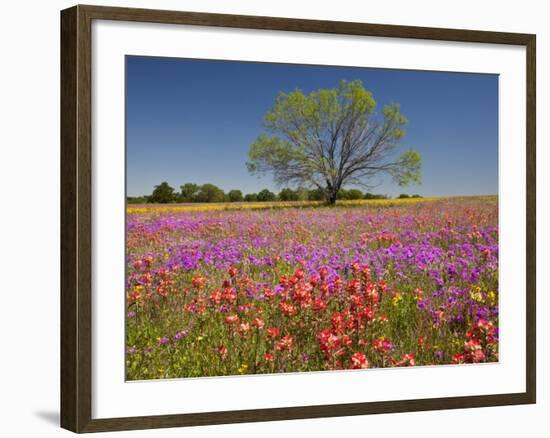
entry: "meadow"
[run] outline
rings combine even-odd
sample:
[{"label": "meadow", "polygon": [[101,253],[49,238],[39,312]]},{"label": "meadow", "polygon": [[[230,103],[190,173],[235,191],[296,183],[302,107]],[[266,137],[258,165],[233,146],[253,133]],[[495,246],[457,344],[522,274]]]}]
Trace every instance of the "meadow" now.
[{"label": "meadow", "polygon": [[498,197],[481,197],[358,201],[338,202],[337,207],[326,207],[319,203],[277,203],[178,205],[134,205],[127,208],[126,369],[128,380],[353,369],[493,362],[498,361]]}]

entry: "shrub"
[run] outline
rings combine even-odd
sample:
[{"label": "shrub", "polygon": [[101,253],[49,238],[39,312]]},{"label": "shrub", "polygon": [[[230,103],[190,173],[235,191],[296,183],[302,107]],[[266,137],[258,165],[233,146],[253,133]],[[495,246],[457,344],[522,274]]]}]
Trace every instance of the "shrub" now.
[{"label": "shrub", "polygon": [[275,201],[276,199],[276,195],[272,192],[267,189],[264,189],[258,193],[257,197],[257,201],[264,202],[268,202]]},{"label": "shrub", "polygon": [[205,184],[200,187],[195,199],[199,202],[203,202],[207,203],[212,202],[223,202],[225,199],[225,194],[223,190],[213,184]]},{"label": "shrub", "polygon": [[363,192],[357,189],[351,189],[347,191],[347,198],[345,199],[352,200],[356,200],[363,199],[364,196]]},{"label": "shrub", "polygon": [[239,190],[230,190],[228,193],[228,200],[231,202],[242,202],[244,198],[242,192]]},{"label": "shrub", "polygon": [[280,192],[278,196],[279,200],[284,201],[298,201],[299,197],[297,192],[289,188],[285,188],[280,191]]},{"label": "shrub", "polygon": [[376,194],[368,193],[369,192],[365,193],[364,199],[370,200],[371,199],[388,199],[388,196],[383,194]]}]

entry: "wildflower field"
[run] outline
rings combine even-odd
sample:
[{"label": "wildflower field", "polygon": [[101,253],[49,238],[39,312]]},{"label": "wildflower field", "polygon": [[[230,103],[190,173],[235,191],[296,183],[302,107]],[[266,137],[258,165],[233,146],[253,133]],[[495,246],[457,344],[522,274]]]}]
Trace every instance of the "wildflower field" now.
[{"label": "wildflower field", "polygon": [[126,358],[127,380],[311,371],[488,362],[498,362],[498,197],[469,197],[440,199],[364,201],[327,207],[317,204],[261,204],[258,208],[222,206],[134,206],[127,209],[127,301]]}]

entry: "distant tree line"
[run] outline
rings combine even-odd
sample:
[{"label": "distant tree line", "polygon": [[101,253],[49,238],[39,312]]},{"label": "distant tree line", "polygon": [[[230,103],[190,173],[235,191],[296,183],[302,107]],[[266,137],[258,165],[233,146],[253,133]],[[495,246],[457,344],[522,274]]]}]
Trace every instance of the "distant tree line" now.
[{"label": "distant tree line", "polygon": [[[209,183],[201,185],[190,183],[182,184],[178,192],[165,181],[154,187],[150,195],[134,197],[128,196],[127,200],[129,204],[152,203],[205,203],[228,202],[261,202],[284,201],[326,201],[326,193],[320,189],[296,188],[298,189],[284,188],[277,194],[267,189],[254,193],[243,194],[241,190],[235,189],[226,192],[214,184]],[[383,199],[388,199],[387,195],[369,193],[354,188],[349,190],[340,189],[337,195],[337,200]],[[420,198],[420,195],[410,195],[402,194],[397,198]]]},{"label": "distant tree line", "polygon": [[421,198],[423,197],[417,194],[410,195],[406,194],[401,194],[396,198],[401,199],[417,198]]}]

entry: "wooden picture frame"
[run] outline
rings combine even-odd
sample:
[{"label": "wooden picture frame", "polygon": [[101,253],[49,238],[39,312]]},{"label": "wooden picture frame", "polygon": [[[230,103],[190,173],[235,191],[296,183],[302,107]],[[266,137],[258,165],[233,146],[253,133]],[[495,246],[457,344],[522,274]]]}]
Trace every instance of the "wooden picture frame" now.
[{"label": "wooden picture frame", "polygon": [[[61,11],[61,427],[76,432],[91,432],[297,419],[508,405],[536,403],[536,346],[535,223],[536,213],[535,101],[536,82],[535,75],[536,35],[510,33],[310,20],[282,18],[89,6],[78,6]],[[520,393],[374,402],[186,414],[92,419],[92,232],[92,186],[91,125],[92,109],[91,73],[92,68],[91,25],[93,20],[107,20],[302,32],[497,44],[525,46],[526,50],[526,121],[527,169],[526,218],[527,222],[526,269],[526,392]]]}]

